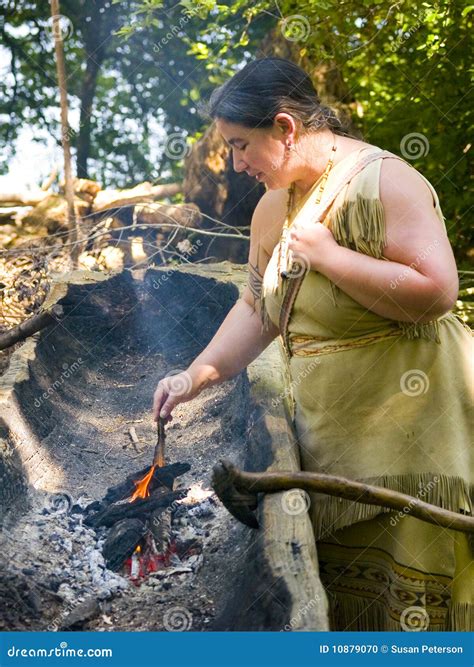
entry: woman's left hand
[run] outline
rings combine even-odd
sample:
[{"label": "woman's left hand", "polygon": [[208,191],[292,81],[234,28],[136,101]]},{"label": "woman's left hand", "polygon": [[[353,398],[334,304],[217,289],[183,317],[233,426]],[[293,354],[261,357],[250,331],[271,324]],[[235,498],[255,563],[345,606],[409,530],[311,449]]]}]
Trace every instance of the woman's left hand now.
[{"label": "woman's left hand", "polygon": [[306,225],[295,225],[291,228],[289,236],[288,245],[293,254],[295,260],[297,260],[308,269],[315,270],[320,270],[324,262],[327,262],[329,255],[338,245],[331,231],[326,226],[319,222],[313,222]]}]

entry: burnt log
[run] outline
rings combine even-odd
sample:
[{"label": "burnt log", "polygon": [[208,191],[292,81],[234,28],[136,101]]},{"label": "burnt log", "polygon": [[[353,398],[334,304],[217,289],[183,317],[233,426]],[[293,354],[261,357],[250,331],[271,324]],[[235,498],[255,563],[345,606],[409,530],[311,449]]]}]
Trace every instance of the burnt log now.
[{"label": "burnt log", "polygon": [[108,568],[114,571],[118,571],[122,567],[125,560],[132,555],[138,544],[145,534],[147,529],[145,524],[137,517],[132,519],[125,519],[118,522],[109,530],[107,537],[103,546],[102,552]]},{"label": "burnt log", "polygon": [[188,489],[181,489],[177,491],[171,491],[167,493],[156,493],[145,499],[137,499],[133,503],[127,502],[116,503],[102,510],[91,516],[87,516],[83,523],[95,529],[101,526],[110,527],[119,521],[126,518],[141,518],[146,519],[150,516],[152,512],[161,508],[165,509],[174,503],[174,502],[183,498],[187,495]]},{"label": "burnt log", "polygon": [[[155,469],[149,488],[151,496],[159,487],[165,487],[171,490],[174,490],[174,483],[176,478],[190,470],[190,465],[186,463],[174,463],[163,467]],[[125,499],[131,496],[135,489],[135,481],[142,479],[149,471],[150,465],[141,470],[133,473],[127,477],[125,481],[114,487],[110,487],[107,492],[102,501],[103,504],[108,505]]]}]

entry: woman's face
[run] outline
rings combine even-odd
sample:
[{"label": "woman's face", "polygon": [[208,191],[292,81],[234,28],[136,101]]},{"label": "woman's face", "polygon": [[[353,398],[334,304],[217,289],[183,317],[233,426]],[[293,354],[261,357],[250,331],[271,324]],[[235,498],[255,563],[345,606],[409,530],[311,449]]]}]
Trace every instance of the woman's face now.
[{"label": "woman's face", "polygon": [[216,119],[216,127],[225,140],[232,148],[234,171],[239,172],[246,172],[258,182],[264,182],[268,189],[274,189],[286,187],[290,184],[289,175],[286,171],[286,135],[276,124],[270,129],[249,128],[220,119]]}]

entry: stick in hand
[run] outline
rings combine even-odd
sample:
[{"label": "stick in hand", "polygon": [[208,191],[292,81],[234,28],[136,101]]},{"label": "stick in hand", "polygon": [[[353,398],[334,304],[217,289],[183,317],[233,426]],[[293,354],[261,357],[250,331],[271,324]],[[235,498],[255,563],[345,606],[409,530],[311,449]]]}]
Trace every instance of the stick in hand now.
[{"label": "stick in hand", "polygon": [[159,418],[157,424],[157,442],[155,448],[153,462],[153,466],[161,467],[165,467],[165,435],[164,420],[161,418]]}]

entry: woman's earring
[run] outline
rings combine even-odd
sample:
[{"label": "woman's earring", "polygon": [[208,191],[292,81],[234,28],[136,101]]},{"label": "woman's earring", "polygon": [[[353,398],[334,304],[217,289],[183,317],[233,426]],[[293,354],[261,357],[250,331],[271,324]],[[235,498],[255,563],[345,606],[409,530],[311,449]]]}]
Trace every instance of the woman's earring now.
[{"label": "woman's earring", "polygon": [[294,145],[290,142],[287,142],[286,146],[289,151],[294,149]]}]

